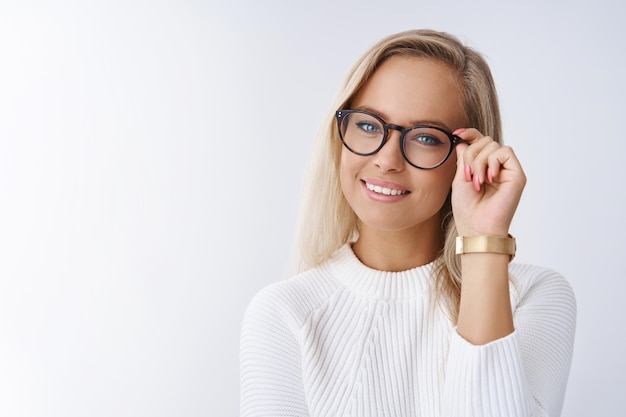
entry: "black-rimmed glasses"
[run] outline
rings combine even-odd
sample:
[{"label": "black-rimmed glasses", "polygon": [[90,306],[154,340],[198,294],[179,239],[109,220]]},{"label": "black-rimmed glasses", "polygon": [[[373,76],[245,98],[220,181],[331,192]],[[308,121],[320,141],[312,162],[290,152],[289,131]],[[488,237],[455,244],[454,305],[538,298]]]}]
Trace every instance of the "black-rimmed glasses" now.
[{"label": "black-rimmed glasses", "polygon": [[393,124],[388,124],[377,115],[361,110],[337,110],[336,115],[340,138],[344,146],[353,153],[364,156],[372,155],[380,150],[388,140],[389,130],[396,130],[400,132],[400,149],[405,160],[411,165],[420,169],[433,169],[441,165],[448,159],[456,145],[465,141],[442,128],[431,126],[415,126],[407,128]]}]

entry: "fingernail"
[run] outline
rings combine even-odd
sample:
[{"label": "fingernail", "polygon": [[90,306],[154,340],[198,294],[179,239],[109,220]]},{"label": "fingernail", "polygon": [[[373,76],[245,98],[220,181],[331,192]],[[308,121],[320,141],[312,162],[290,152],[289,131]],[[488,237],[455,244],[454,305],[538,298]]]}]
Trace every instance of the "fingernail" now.
[{"label": "fingernail", "polygon": [[464,168],[465,178],[467,182],[468,182],[472,181],[471,170],[471,169],[470,165],[465,164]]},{"label": "fingernail", "polygon": [[487,171],[488,182],[491,184],[493,183],[493,174],[491,169],[489,168]]},{"label": "fingernail", "polygon": [[474,187],[476,191],[480,191],[480,180],[478,174],[476,174],[473,179]]},{"label": "fingernail", "polygon": [[466,128],[460,128],[456,130],[453,133],[453,135],[457,135],[460,134],[466,130]]}]

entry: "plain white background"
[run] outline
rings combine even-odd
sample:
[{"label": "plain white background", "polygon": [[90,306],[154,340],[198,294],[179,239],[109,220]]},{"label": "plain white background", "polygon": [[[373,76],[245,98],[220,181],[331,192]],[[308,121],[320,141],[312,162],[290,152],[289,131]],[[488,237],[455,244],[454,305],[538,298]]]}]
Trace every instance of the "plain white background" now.
[{"label": "plain white background", "polygon": [[249,299],[261,288],[283,278],[291,252],[302,180],[312,140],[351,62],[380,37],[405,29],[423,27],[449,31],[485,54],[492,68],[501,98],[506,142],[514,147],[530,179],[512,231],[518,238],[518,260],[551,267],[566,275],[577,293],[579,314],[575,353],[563,416],[622,415],[626,368],[624,337],[624,199],[626,163],[623,125],[626,59],[624,7],[616,1],[530,1],[507,4],[499,1],[253,1],[116,1],[88,2],[63,0],[58,2],[6,1],[0,2],[0,416],[225,416],[238,414],[238,347],[240,322]]}]

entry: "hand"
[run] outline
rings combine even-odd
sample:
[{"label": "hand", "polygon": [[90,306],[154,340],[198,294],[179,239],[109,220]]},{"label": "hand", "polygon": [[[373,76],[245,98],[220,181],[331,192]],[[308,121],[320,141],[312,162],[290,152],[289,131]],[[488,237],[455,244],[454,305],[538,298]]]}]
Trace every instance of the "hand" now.
[{"label": "hand", "polygon": [[507,236],[512,219],[519,202],[526,181],[526,177],[519,162],[512,149],[507,146],[502,146],[489,137],[472,128],[463,130],[459,129],[454,133],[469,143],[456,145],[457,165],[457,170],[452,186],[452,209],[459,236],[483,235],[502,236]]}]

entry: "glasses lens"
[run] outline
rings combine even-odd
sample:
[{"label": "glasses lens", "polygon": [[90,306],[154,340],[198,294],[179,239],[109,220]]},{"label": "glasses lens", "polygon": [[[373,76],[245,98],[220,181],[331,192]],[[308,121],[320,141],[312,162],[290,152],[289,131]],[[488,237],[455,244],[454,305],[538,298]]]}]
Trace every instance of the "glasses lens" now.
[{"label": "glasses lens", "polygon": [[436,166],[443,162],[451,152],[452,146],[451,140],[447,134],[435,128],[423,127],[419,127],[410,130],[405,136],[404,145],[404,152],[408,160],[413,164],[422,168],[431,168]]},{"label": "glasses lens", "polygon": [[369,154],[375,152],[382,143],[384,134],[384,127],[381,121],[370,115],[358,112],[346,113],[341,121],[340,130],[341,136],[344,142],[349,149],[356,153],[363,154]]}]

